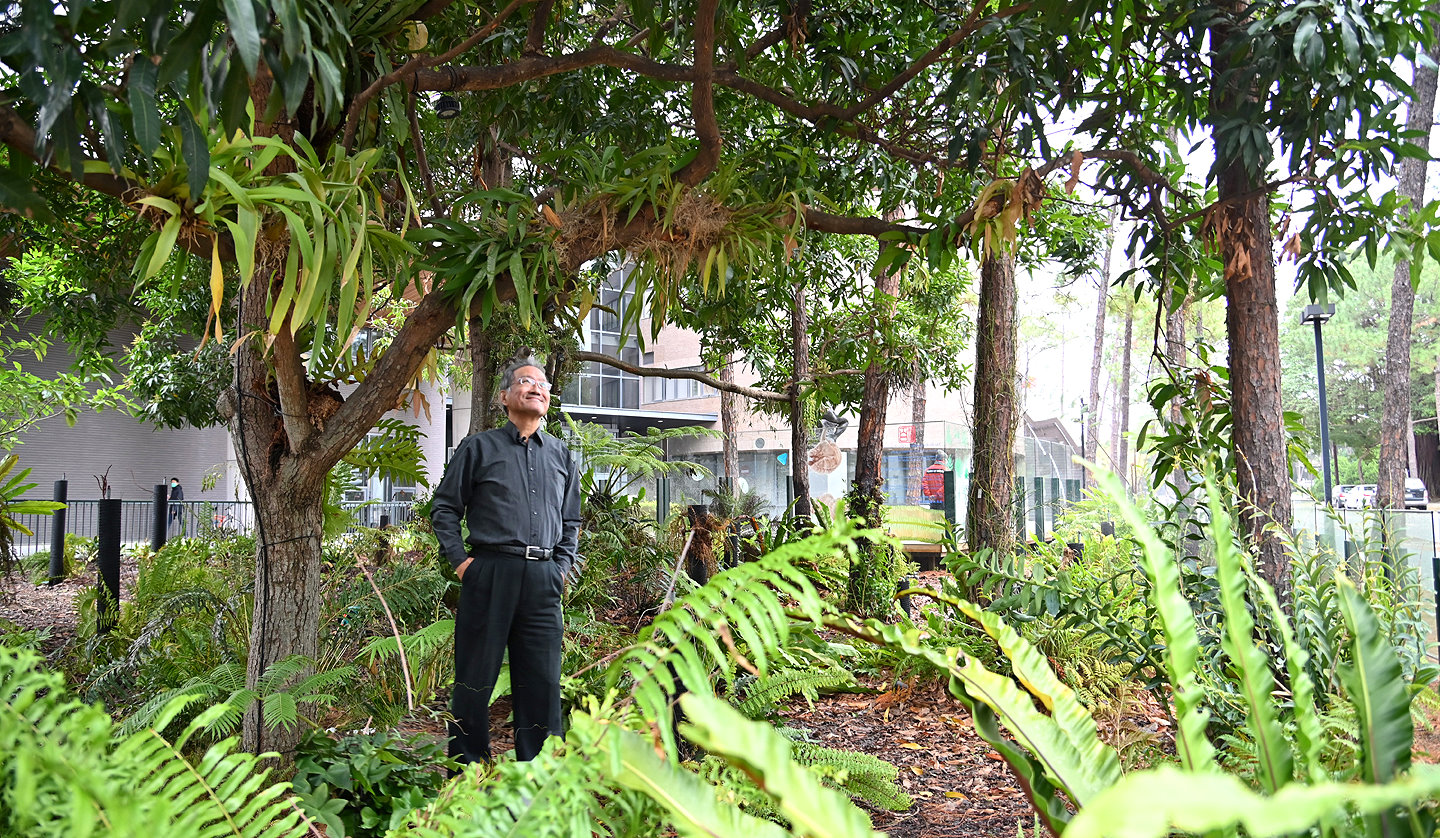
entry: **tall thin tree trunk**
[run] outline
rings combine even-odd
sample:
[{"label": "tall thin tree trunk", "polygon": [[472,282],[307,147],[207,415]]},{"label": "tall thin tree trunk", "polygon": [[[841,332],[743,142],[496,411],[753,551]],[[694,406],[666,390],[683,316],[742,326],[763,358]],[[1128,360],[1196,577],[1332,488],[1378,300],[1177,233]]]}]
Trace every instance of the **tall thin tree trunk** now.
[{"label": "tall thin tree trunk", "polygon": [[[1415,294],[1408,260],[1396,259],[1392,281],[1390,315],[1385,359],[1380,442],[1375,503],[1381,509],[1403,508],[1405,468],[1411,437],[1411,372],[1410,367],[1414,302]],[[1420,133],[1425,139],[1421,146],[1428,148],[1436,95],[1437,73],[1433,62],[1440,60],[1440,43],[1433,43],[1429,50],[1430,63],[1416,62],[1413,83],[1414,94],[1407,117],[1407,130]],[[1399,193],[1409,199],[1411,208],[1418,208],[1424,203],[1427,158],[1405,158],[1400,165]],[[1432,14],[1440,12],[1440,2],[1431,2],[1428,9]]]},{"label": "tall thin tree trunk", "polygon": [[1113,241],[1113,236],[1108,236],[1102,271],[1097,283],[1098,289],[1089,388],[1090,405],[1086,420],[1085,446],[1082,455],[1089,462],[1097,462],[1101,405],[1100,381],[1104,350],[1104,339],[1107,316]]},{"label": "tall thin tree trunk", "polygon": [[972,434],[973,454],[967,509],[967,545],[972,552],[988,548],[1004,558],[1014,553],[1016,536],[1012,504],[1014,493],[1014,442],[1019,419],[1016,385],[1017,294],[1013,253],[1001,252],[989,254],[982,261],[976,336],[975,397]]},{"label": "tall thin tree trunk", "polygon": [[1134,309],[1133,298],[1127,297],[1126,315],[1122,351],[1122,365],[1117,406],[1117,428],[1118,464],[1117,471],[1127,488],[1130,484],[1129,463],[1129,418],[1132,388],[1132,372]]},{"label": "tall thin tree trunk", "polygon": [[806,301],[806,287],[803,280],[795,285],[791,323],[792,329],[793,376],[790,393],[791,449],[791,467],[794,498],[793,515],[802,522],[812,516],[809,475],[809,429],[804,410],[804,388],[809,379],[808,311]]},{"label": "tall thin tree trunk", "polygon": [[1227,2],[1228,18],[1218,18],[1209,31],[1214,68],[1210,110],[1216,157],[1218,204],[1212,224],[1223,260],[1227,307],[1227,331],[1232,392],[1232,436],[1244,525],[1248,541],[1258,549],[1257,570],[1288,601],[1291,575],[1283,544],[1292,522],[1281,387],[1278,308],[1269,197],[1264,169],[1247,165],[1227,121],[1246,118],[1255,104],[1254,91],[1245,86],[1255,77],[1244,64],[1251,54],[1235,48],[1248,22],[1246,8],[1238,2]]},{"label": "tall thin tree trunk", "polygon": [[923,367],[917,362],[914,367],[914,377],[911,384],[911,421],[913,433],[909,454],[909,473],[910,479],[907,484],[907,505],[917,505],[923,503],[922,484],[925,471],[927,466],[925,454],[926,383]]},{"label": "tall thin tree trunk", "polygon": [[[738,429],[738,396],[733,392],[722,390],[720,396],[721,405],[722,449],[723,471],[728,490],[731,494],[738,494],[739,465],[738,460],[738,445],[736,439],[736,433]],[[734,353],[726,353],[719,371],[719,378],[723,383],[734,385]]]},{"label": "tall thin tree trunk", "polygon": [[[862,517],[867,527],[883,527],[882,512],[885,497],[881,491],[884,432],[889,396],[889,384],[883,358],[876,357],[868,364],[864,373],[858,425],[855,478],[847,495],[847,512],[853,517]],[[856,554],[849,571],[846,602],[847,609],[863,616],[881,616],[895,591],[878,588],[883,580],[888,579],[889,547],[859,539]],[[895,272],[876,277],[876,320],[888,319],[893,313],[893,302],[899,291],[900,274]],[[896,214],[885,213],[885,218],[892,221]]]}]

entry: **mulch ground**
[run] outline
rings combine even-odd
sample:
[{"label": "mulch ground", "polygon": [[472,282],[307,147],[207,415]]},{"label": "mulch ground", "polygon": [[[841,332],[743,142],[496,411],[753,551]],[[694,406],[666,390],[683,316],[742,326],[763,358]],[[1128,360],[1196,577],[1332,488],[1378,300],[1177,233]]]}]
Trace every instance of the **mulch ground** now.
[{"label": "mulch ground", "polygon": [[[780,713],[786,724],[808,730],[812,739],[822,745],[870,753],[899,767],[901,787],[916,801],[907,812],[869,810],[876,828],[895,838],[1013,838],[1020,823],[1030,830],[1034,813],[1001,757],[974,732],[968,712],[937,683],[921,681],[913,685],[873,680],[864,684],[871,692],[822,695],[813,705],[799,698]],[[0,579],[0,617],[25,627],[49,630],[49,636],[42,645],[49,654],[58,652],[76,637],[76,598],[96,584],[93,573],[80,575],[57,586],[34,586],[19,578]],[[1102,735],[1112,739],[1120,730],[1149,736],[1162,751],[1169,747],[1169,732],[1161,708],[1148,694],[1129,704],[1128,716],[1102,723]],[[1431,710],[1429,726],[1416,726],[1416,761],[1440,763],[1440,713]],[[513,747],[507,719],[510,711],[508,698],[501,698],[491,710],[492,747],[497,755]],[[135,579],[134,568],[122,570],[122,599],[126,599]],[[421,726],[426,733],[443,734],[438,724]]]}]

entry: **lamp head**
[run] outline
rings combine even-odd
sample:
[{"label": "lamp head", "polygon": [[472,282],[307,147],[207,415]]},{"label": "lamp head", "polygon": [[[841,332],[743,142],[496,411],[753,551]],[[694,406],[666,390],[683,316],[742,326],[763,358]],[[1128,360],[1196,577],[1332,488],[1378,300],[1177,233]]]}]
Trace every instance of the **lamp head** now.
[{"label": "lamp head", "polygon": [[1336,309],[1335,304],[1312,304],[1306,306],[1302,311],[1300,319],[1301,324],[1323,324],[1334,316]]},{"label": "lamp head", "polygon": [[461,105],[458,99],[446,93],[440,95],[435,102],[435,109],[436,115],[439,119],[446,120],[453,119],[459,116],[461,111]]}]

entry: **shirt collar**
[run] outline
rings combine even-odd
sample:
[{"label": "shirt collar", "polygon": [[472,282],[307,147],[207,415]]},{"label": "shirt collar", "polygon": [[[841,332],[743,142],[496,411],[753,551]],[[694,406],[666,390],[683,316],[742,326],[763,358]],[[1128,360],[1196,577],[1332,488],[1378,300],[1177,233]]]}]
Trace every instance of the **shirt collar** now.
[{"label": "shirt collar", "polygon": [[[523,440],[517,427],[512,421],[507,420],[503,428],[507,437],[517,444],[522,444]],[[542,426],[538,428],[531,438],[538,444],[543,445],[545,436],[542,422]]]}]

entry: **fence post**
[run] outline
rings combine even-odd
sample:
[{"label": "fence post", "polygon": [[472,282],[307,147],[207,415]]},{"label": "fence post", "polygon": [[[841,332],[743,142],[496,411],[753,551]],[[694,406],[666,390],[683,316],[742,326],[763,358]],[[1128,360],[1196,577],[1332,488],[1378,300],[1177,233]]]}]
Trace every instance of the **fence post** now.
[{"label": "fence post", "polygon": [[1033,516],[1036,529],[1035,538],[1037,544],[1046,541],[1044,521],[1044,511],[1045,505],[1044,486],[1043,477],[1034,477],[1034,483],[1035,495],[1034,499]]},{"label": "fence post", "polygon": [[956,524],[959,501],[957,494],[957,486],[956,473],[954,469],[947,469],[943,474],[943,489],[945,518],[952,526]]},{"label": "fence post", "polygon": [[1432,556],[1432,583],[1434,588],[1435,598],[1435,615],[1437,636],[1440,636],[1440,555]]},{"label": "fence post", "polygon": [[379,530],[387,530],[390,526],[390,515],[386,513],[381,513],[379,517]]},{"label": "fence post", "polygon": [[155,484],[153,491],[154,498],[152,524],[151,545],[152,550],[159,551],[166,544],[168,521],[168,503],[167,488],[165,484]]},{"label": "fence post", "polygon": [[99,583],[97,593],[97,629],[100,634],[107,634],[115,624],[119,603],[119,579],[122,512],[123,500],[107,498],[98,501],[97,543],[97,559],[99,566]]},{"label": "fence post", "polygon": [[[51,547],[48,584],[57,585],[65,579],[65,568],[64,564],[65,554],[66,508],[62,507],[53,513],[51,528]],[[68,480],[61,479],[54,481],[53,492],[53,501],[66,504]]]}]

